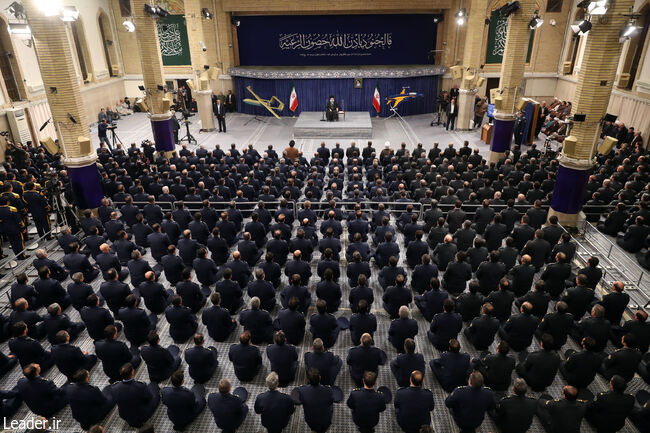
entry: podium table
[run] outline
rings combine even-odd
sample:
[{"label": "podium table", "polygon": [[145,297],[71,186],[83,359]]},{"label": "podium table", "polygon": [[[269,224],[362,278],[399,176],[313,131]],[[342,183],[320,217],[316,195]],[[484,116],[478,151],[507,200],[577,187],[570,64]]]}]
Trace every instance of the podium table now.
[{"label": "podium table", "polygon": [[491,142],[492,135],[493,125],[487,123],[482,126],[481,131],[481,140],[485,142],[486,144],[490,144]]}]

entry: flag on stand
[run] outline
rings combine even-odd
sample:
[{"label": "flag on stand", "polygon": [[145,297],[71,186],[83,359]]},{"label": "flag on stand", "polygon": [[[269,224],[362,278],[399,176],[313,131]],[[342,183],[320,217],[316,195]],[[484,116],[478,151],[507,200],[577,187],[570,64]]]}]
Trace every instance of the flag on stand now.
[{"label": "flag on stand", "polygon": [[373,96],[373,100],[372,102],[373,106],[377,112],[378,113],[379,113],[381,109],[380,100],[380,94],[378,85],[377,83]]},{"label": "flag on stand", "polygon": [[292,85],[291,93],[290,95],[289,108],[292,112],[296,112],[295,111],[298,106],[298,100],[296,91],[294,85]]}]

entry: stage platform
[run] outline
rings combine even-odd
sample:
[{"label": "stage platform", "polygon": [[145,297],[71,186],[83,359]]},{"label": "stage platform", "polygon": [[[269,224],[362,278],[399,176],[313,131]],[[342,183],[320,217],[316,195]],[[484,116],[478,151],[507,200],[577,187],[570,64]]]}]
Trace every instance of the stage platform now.
[{"label": "stage platform", "polygon": [[330,138],[347,138],[354,139],[363,138],[371,139],[373,135],[371,118],[369,112],[347,112],[344,120],[343,115],[339,115],[339,121],[333,122],[322,121],[323,117],[323,112],[301,112],[294,126],[293,136],[295,139]]}]

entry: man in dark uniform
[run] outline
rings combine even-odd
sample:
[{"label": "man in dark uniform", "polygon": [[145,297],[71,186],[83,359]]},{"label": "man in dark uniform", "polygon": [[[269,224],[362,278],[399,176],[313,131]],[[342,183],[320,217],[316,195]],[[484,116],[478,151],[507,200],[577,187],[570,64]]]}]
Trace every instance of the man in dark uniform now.
[{"label": "man in dark uniform", "polygon": [[423,355],[415,352],[415,341],[411,338],[407,338],[404,342],[404,353],[401,354],[395,359],[390,362],[390,367],[392,372],[396,379],[398,386],[403,387],[409,386],[410,376],[413,371],[417,370],[424,374],[425,368],[425,363]]},{"label": "man in dark uniform", "polygon": [[7,236],[11,244],[12,250],[16,256],[17,259],[22,260],[28,258],[21,252],[25,249],[23,236],[24,230],[24,221],[23,216],[16,207],[9,205],[9,198],[5,195],[0,196],[0,235],[3,234]]},{"label": "man in dark uniform", "polygon": [[171,111],[170,109],[171,115],[174,138],[174,141],[177,145],[179,142],[179,136],[178,138],[180,128],[180,124],[177,117],[176,116],[175,110],[172,109]]},{"label": "man in dark uniform", "polygon": [[218,384],[218,393],[213,393],[208,396],[208,406],[212,413],[217,426],[225,432],[235,432],[241,425],[244,421],[248,413],[248,406],[237,396],[231,394],[231,382],[226,378],[222,378]]},{"label": "man in dark uniform", "polygon": [[159,388],[157,383],[153,382],[149,384],[134,380],[135,370],[131,363],[126,363],[120,369],[121,381],[113,385],[111,389],[118,406],[118,412],[121,418],[125,420],[130,426],[137,428],[141,427],[153,414],[158,406],[160,399]]},{"label": "man in dark uniform", "polygon": [[586,414],[587,404],[584,400],[578,400],[578,391],[575,387],[569,386],[564,386],[562,392],[564,398],[560,400],[553,400],[551,396],[543,394],[538,401],[537,414],[542,424],[548,433],[579,433],[582,420]]},{"label": "man in dark uniform", "polygon": [[340,370],[343,363],[340,357],[325,349],[323,341],[318,338],[314,339],[312,346],[313,350],[314,351],[305,353],[304,357],[305,367],[307,370],[312,369],[316,369],[319,373],[321,378],[320,382],[324,385],[333,385]]},{"label": "man in dark uniform", "polygon": [[591,401],[587,407],[586,419],[591,425],[595,427],[598,433],[612,433],[617,432],[624,428],[626,419],[634,407],[635,401],[633,396],[625,393],[627,383],[623,377],[614,374],[609,383],[610,392],[602,392],[597,395],[594,401]]},{"label": "man in dark uniform", "polygon": [[326,115],[327,121],[338,121],[338,117],[339,105],[335,100],[334,96],[330,96],[328,101],[326,105]]},{"label": "man in dark uniform", "polygon": [[220,306],[221,301],[221,297],[219,293],[214,293],[209,297],[213,305],[210,307],[203,310],[202,315],[202,321],[205,327],[207,328],[209,336],[216,341],[224,341],[237,326],[236,321],[230,317],[228,310]]},{"label": "man in dark uniform", "polygon": [[379,416],[386,408],[386,403],[382,394],[373,389],[376,382],[377,374],[373,372],[365,372],[363,378],[363,388],[353,390],[348,398],[347,403],[348,407],[352,410],[352,417],[354,422],[362,433],[370,433],[374,432],[374,427],[379,423]]},{"label": "man in dark uniform", "polygon": [[28,182],[25,186],[26,191],[23,194],[23,198],[27,204],[29,210],[32,216],[38,232],[39,237],[44,237],[47,233],[47,240],[51,239],[50,233],[49,205],[44,195],[37,190],[35,184],[32,182]]},{"label": "man in dark uniform", "polygon": [[29,364],[22,370],[25,377],[18,380],[17,387],[23,400],[29,409],[36,414],[47,418],[51,417],[66,406],[68,402],[65,388],[56,386],[52,380],[45,379],[40,376],[41,372],[41,368],[39,364]]},{"label": "man in dark uniform", "polygon": [[305,421],[311,430],[317,433],[325,433],[329,428],[332,421],[334,397],[331,387],[327,386],[321,384],[321,379],[318,370],[312,368],[307,371],[307,376],[308,384],[300,386],[298,390],[299,399],[304,409],[304,413]]},{"label": "man in dark uniform", "polygon": [[488,388],[483,388],[484,380],[480,372],[475,371],[470,374],[468,382],[469,386],[458,387],[446,398],[445,403],[461,431],[473,431],[481,425],[487,411],[495,408],[496,404],[493,392]]},{"label": "man in dark uniform", "polygon": [[113,325],[107,325],[103,332],[106,339],[95,341],[95,352],[97,356],[102,362],[102,367],[104,372],[108,378],[110,383],[117,382],[120,378],[120,369],[124,364],[129,363],[135,368],[139,366],[141,362],[140,354],[138,349],[129,349],[125,343],[117,340],[118,329]]},{"label": "man in dark uniform", "polygon": [[552,346],[552,337],[548,334],[543,334],[541,341],[541,350],[533,352],[526,357],[524,361],[517,365],[516,370],[519,376],[526,380],[534,391],[541,392],[553,383],[561,361],[559,355],[548,346]]},{"label": "man in dark uniform", "polygon": [[205,388],[199,384],[195,384],[191,390],[183,386],[184,380],[184,374],[182,370],[178,370],[172,374],[171,379],[172,386],[168,386],[162,389],[162,401],[167,407],[167,414],[174,426],[174,430],[182,430],[196,419],[206,407]]},{"label": "man in dark uniform", "polygon": [[226,124],[225,120],[226,108],[222,100],[217,98],[213,105],[213,111],[215,116],[216,116],[219,128],[219,132],[226,132]]},{"label": "man in dark uniform", "polygon": [[108,386],[102,391],[98,387],[89,384],[90,375],[88,370],[82,369],[75,372],[73,378],[74,383],[69,384],[66,388],[68,401],[72,412],[73,418],[80,423],[82,429],[87,430],[93,425],[101,422],[115,406],[115,402]]},{"label": "man in dark uniform", "polygon": [[497,403],[495,417],[495,422],[502,433],[525,433],[531,426],[537,407],[537,400],[525,396],[528,389],[525,379],[517,378],[512,389],[513,395],[503,398]]},{"label": "man in dark uniform", "polygon": [[377,347],[372,346],[372,337],[367,333],[361,336],[361,344],[350,349],[348,353],[347,362],[349,366],[350,375],[359,388],[363,385],[362,381],[363,375],[366,371],[378,372],[378,366],[386,363],[386,353]]},{"label": "man in dark uniform", "polygon": [[255,377],[262,364],[262,360],[260,352],[258,348],[250,344],[251,339],[251,335],[249,331],[244,331],[239,338],[240,343],[231,345],[229,351],[228,357],[234,368],[235,374],[240,381],[250,381]]},{"label": "man in dark uniform", "polygon": [[295,409],[294,404],[290,396],[278,391],[279,381],[277,373],[272,372],[267,375],[265,383],[270,390],[258,395],[253,406],[256,413],[261,414],[261,423],[266,428],[269,433],[281,433],[288,424]]}]

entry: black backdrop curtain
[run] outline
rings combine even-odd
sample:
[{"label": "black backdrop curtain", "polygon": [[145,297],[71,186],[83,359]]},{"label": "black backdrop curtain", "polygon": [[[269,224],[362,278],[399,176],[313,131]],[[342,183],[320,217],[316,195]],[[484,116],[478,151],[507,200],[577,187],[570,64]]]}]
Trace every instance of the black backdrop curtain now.
[{"label": "black backdrop curtain", "polygon": [[240,77],[235,77],[235,89],[238,111],[249,114],[270,115],[267,109],[242,103],[244,98],[254,98],[246,88],[248,85],[261,98],[268,99],[272,96],[276,96],[286,104],[281,116],[292,116],[288,105],[292,85],[295,85],[299,103],[296,113],[296,117],[301,111],[323,111],[329,96],[333,94],[341,106],[342,102],[346,111],[368,111],[373,117],[377,114],[372,105],[372,99],[377,83],[381,96],[381,109],[380,116],[384,117],[390,114],[385,98],[390,95],[399,93],[403,86],[408,87],[407,92],[420,92],[425,96],[403,101],[397,110],[400,115],[410,115],[428,113],[435,111],[439,75],[429,76],[398,78],[363,78],[363,89],[354,89],[352,78],[334,79],[264,79]]}]

